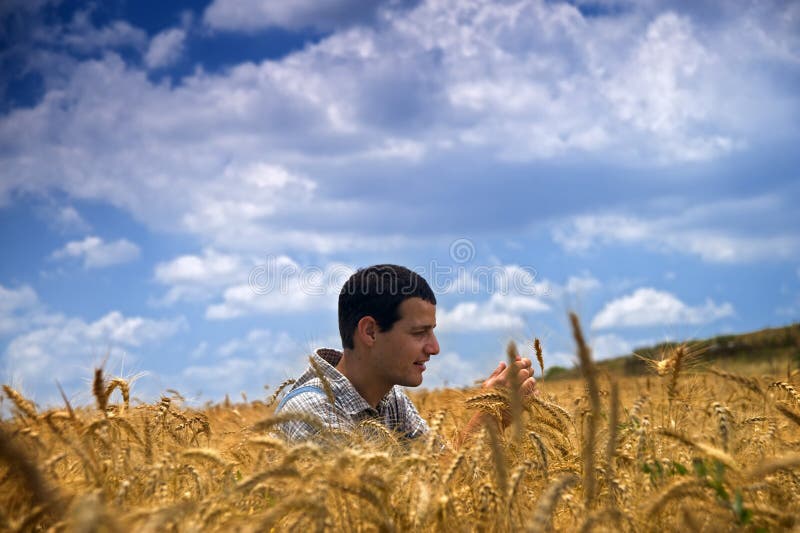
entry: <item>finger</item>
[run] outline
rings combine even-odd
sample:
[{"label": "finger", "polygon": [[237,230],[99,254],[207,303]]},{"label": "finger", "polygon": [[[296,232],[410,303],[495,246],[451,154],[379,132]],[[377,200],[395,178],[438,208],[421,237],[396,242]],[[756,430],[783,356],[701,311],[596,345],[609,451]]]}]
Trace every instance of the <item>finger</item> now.
[{"label": "finger", "polygon": [[506,366],[506,363],[502,362],[500,362],[497,368],[494,370],[490,376],[490,378],[496,377],[505,370]]},{"label": "finger", "polygon": [[529,377],[524,381],[520,387],[521,394],[524,396],[527,396],[531,394],[538,395],[539,392],[536,385],[536,381],[533,377]]},{"label": "finger", "polygon": [[506,366],[504,362],[500,362],[498,366],[484,382],[483,385],[485,387],[490,387],[494,386],[496,382],[503,378],[500,377],[505,370]]},{"label": "finger", "polygon": [[519,369],[524,369],[531,368],[532,366],[532,362],[530,359],[526,358],[522,358],[517,360],[514,364],[515,367]]}]

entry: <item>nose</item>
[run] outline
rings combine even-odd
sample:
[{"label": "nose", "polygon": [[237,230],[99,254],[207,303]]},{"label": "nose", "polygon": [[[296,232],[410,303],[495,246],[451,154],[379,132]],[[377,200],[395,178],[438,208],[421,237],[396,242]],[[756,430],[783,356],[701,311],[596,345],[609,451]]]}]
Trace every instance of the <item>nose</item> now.
[{"label": "nose", "polygon": [[426,352],[429,356],[438,354],[440,350],[440,347],[437,339],[434,333],[431,333],[430,339],[428,343],[426,344],[425,349]]}]

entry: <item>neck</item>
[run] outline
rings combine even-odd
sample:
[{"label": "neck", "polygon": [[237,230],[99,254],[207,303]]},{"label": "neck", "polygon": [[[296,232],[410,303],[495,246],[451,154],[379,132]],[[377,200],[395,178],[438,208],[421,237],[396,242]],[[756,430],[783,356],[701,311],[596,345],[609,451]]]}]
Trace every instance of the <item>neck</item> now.
[{"label": "neck", "polygon": [[375,378],[375,374],[370,371],[369,360],[366,356],[352,349],[345,349],[336,369],[341,373],[349,380],[356,390],[367,402],[372,408],[377,408],[380,401],[391,389],[391,385],[382,382]]}]

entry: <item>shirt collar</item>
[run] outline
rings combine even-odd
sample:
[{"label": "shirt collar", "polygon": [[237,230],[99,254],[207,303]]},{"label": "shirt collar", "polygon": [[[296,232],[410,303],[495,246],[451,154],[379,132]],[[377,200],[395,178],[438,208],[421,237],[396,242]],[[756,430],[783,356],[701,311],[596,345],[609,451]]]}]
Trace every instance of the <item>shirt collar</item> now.
[{"label": "shirt collar", "polygon": [[[316,350],[312,356],[321,369],[324,376],[329,382],[333,391],[335,396],[344,399],[341,406],[349,415],[355,415],[366,410],[376,411],[360,394],[349,380],[339,370],[335,368],[343,355],[340,351],[333,349],[325,348],[321,348]],[[382,412],[394,389],[391,389],[379,402],[377,412]]]}]

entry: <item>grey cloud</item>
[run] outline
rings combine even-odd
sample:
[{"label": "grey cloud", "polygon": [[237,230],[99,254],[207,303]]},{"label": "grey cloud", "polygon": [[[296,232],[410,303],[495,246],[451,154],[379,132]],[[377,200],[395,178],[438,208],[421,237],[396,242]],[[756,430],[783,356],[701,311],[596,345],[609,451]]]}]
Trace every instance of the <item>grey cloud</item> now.
[{"label": "grey cloud", "polygon": [[[490,231],[507,222],[475,212],[514,208],[524,225],[598,204],[615,207],[614,187],[624,188],[626,201],[634,203],[675,178],[659,170],[685,160],[712,159],[747,148],[751,139],[783,138],[791,133],[798,101],[768,77],[749,75],[760,61],[777,61],[788,74],[799,69],[792,59],[793,41],[781,24],[762,17],[753,19],[765,32],[777,27],[777,36],[747,39],[753,50],[744,60],[732,54],[732,32],[739,31],[748,13],[709,29],[682,12],[627,12],[615,17],[587,18],[570,5],[532,2],[443,6],[432,1],[409,10],[387,11],[380,26],[348,28],[282,60],[243,64],[216,75],[197,71],[174,85],[152,82],[144,72],[112,52],[94,60],[51,59],[40,63],[55,79],[41,103],[29,109],[15,109],[0,118],[0,157],[4,170],[0,198],[18,191],[64,190],[73,198],[102,200],[127,211],[152,228],[198,234],[207,243],[261,251],[271,245],[330,250],[332,243],[382,243],[357,238],[365,234],[388,234],[392,243],[408,234],[442,234],[464,227]],[[261,188],[246,181],[244,168],[268,165],[297,178],[284,187]],[[620,169],[636,177],[631,184],[613,174]],[[539,201],[535,216],[526,213],[534,197]],[[397,181],[376,186],[376,176]],[[448,216],[436,216],[445,204]],[[743,105],[756,97],[759,106]],[[487,176],[503,176],[490,184]],[[166,187],[181,194],[163,194]]]},{"label": "grey cloud", "polygon": [[221,30],[249,32],[271,27],[279,27],[295,30],[312,28],[322,31],[328,31],[354,25],[375,22],[381,9],[388,8],[401,8],[417,2],[398,0],[240,0],[216,0],[205,9],[204,20],[210,27]]}]

